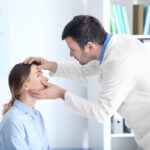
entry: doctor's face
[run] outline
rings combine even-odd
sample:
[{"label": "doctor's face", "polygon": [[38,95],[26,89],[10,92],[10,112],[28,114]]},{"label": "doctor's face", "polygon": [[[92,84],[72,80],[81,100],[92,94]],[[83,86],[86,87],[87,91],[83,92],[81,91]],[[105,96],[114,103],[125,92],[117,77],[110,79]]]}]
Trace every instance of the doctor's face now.
[{"label": "doctor's face", "polygon": [[46,87],[43,83],[42,81],[47,82],[48,82],[48,78],[43,75],[42,71],[40,71],[37,69],[37,65],[32,64],[34,65],[31,66],[30,73],[28,78],[28,82],[29,90],[42,90],[46,88]]},{"label": "doctor's face", "polygon": [[66,40],[66,42],[68,46],[70,49],[70,56],[73,57],[78,61],[79,61],[80,64],[83,65],[87,64],[90,60],[91,62],[91,56],[90,52],[88,48],[86,48],[86,45],[84,51],[75,40],[71,37],[67,37]]}]

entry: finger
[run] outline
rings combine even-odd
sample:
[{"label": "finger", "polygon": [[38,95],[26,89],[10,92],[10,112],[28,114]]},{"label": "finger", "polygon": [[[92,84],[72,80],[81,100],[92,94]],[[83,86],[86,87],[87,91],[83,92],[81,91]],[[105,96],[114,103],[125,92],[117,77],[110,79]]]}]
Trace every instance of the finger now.
[{"label": "finger", "polygon": [[41,58],[37,57],[32,57],[28,62],[28,64],[30,64],[35,61],[36,62],[41,64]]},{"label": "finger", "polygon": [[29,57],[24,60],[24,64],[27,64],[30,60],[32,57]]},{"label": "finger", "polygon": [[26,64],[31,64],[31,63],[38,58],[35,57],[31,57],[27,58],[24,62]]}]

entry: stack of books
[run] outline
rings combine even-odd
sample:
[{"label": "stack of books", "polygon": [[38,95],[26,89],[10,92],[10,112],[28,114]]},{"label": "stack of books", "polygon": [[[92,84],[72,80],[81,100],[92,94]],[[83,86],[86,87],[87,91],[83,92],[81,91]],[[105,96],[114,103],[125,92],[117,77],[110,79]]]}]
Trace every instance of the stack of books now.
[{"label": "stack of books", "polygon": [[140,34],[146,35],[150,34],[150,6],[146,6],[139,4],[137,5],[133,5],[133,34],[138,35],[142,35]]},{"label": "stack of books", "polygon": [[[136,35],[150,35],[150,5],[145,6],[141,4],[137,4],[139,5],[133,5],[133,34]],[[111,5],[110,10],[110,31],[114,33],[129,34],[131,34],[131,31],[129,25],[127,14],[125,6],[122,6],[118,4],[114,5]]]},{"label": "stack of books", "polygon": [[130,34],[132,33],[130,31],[128,19],[125,6],[122,6],[118,4],[116,5],[111,5],[110,10],[110,31],[114,33]]}]

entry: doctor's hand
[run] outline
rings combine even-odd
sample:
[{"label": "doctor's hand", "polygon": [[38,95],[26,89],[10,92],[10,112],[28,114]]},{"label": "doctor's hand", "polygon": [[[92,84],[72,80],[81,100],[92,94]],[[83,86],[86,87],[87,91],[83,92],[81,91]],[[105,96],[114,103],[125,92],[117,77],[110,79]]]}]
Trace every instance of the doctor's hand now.
[{"label": "doctor's hand", "polygon": [[43,84],[45,85],[45,89],[36,91],[29,91],[29,93],[31,96],[36,98],[37,99],[53,99],[60,98],[64,99],[64,97],[66,90],[54,84],[46,82],[43,80],[42,83]]},{"label": "doctor's hand", "polygon": [[47,70],[51,71],[55,73],[57,69],[57,63],[55,62],[49,61],[40,57],[29,57],[24,60],[24,64],[30,64],[35,61],[35,62],[39,63],[38,70],[44,69]]}]

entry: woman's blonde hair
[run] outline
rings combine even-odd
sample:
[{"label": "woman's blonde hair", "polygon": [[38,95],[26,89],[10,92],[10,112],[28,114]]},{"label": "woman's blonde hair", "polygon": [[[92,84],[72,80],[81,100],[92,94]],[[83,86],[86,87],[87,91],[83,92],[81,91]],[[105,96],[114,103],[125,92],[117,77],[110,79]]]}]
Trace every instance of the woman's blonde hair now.
[{"label": "woman's blonde hair", "polygon": [[8,83],[9,81],[9,86],[12,98],[11,99],[9,102],[10,103],[4,104],[4,107],[2,113],[4,116],[6,112],[13,106],[15,99],[19,99],[20,95],[20,91],[24,82],[26,81],[30,73],[30,69],[32,64],[38,65],[39,65],[38,63],[34,62],[31,64],[27,64],[21,63],[15,65],[12,69],[9,74]]}]

